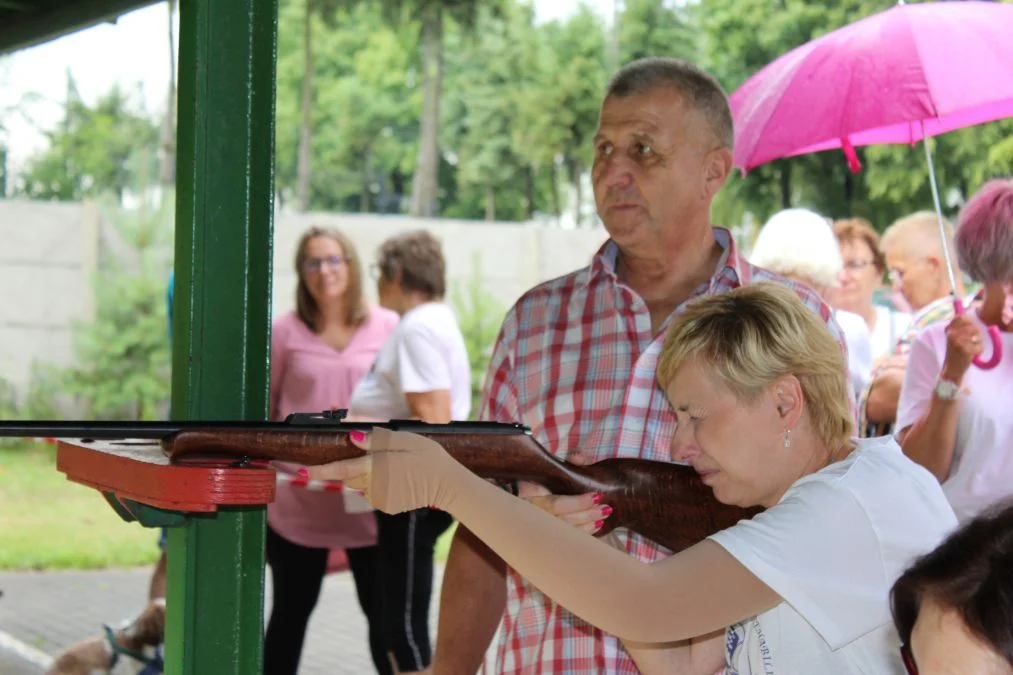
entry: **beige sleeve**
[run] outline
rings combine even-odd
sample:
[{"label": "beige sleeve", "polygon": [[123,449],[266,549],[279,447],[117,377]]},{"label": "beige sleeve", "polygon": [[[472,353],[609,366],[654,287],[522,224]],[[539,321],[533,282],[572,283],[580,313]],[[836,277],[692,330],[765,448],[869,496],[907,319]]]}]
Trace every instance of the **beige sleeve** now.
[{"label": "beige sleeve", "polygon": [[715,542],[705,541],[655,564],[645,564],[470,473],[433,441],[413,434],[376,429],[371,439],[372,475],[369,498],[375,507],[391,514],[430,505],[450,513],[536,587],[581,618],[618,637],[643,643],[672,642],[711,633],[753,616],[780,603],[779,597]]}]

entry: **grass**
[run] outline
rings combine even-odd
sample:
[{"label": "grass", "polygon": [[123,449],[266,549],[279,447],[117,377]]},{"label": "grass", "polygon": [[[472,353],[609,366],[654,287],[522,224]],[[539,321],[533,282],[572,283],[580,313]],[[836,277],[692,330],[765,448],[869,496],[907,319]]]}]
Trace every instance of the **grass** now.
[{"label": "grass", "polygon": [[[0,570],[55,569],[95,569],[152,565],[159,555],[157,545],[158,531],[122,521],[96,490],[73,483],[56,470],[55,448],[48,444],[25,442],[11,443],[0,443]],[[445,561],[455,524],[437,541],[436,560]]]},{"label": "grass", "polygon": [[149,565],[154,563],[159,553],[157,545],[158,531],[122,521],[96,490],[70,482],[56,468],[55,447],[42,443],[20,442],[0,444],[0,570],[50,569],[89,569]]}]

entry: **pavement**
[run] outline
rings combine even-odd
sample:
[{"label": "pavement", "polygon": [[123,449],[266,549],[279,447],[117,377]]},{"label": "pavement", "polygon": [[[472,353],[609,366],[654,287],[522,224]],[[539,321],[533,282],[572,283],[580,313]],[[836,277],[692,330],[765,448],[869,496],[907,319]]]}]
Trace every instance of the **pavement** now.
[{"label": "pavement", "polygon": [[[147,597],[151,568],[69,572],[0,572],[0,671],[0,675],[41,675],[54,655],[70,644],[100,632],[102,623],[117,624],[130,618],[140,611]],[[326,576],[320,600],[311,618],[299,675],[369,674],[373,672],[366,641],[366,625],[356,602],[351,573],[341,572]],[[432,608],[431,630],[435,630],[437,609],[443,566],[437,566]],[[125,664],[114,671],[117,675],[127,675],[136,671]],[[270,607],[270,579],[268,574],[267,602]]]}]

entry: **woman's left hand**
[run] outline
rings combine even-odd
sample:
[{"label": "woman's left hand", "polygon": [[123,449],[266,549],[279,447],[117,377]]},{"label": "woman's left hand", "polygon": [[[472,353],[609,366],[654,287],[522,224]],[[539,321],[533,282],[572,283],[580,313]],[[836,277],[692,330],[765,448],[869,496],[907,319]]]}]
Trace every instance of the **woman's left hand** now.
[{"label": "woman's left hand", "polygon": [[446,505],[463,478],[472,474],[451,458],[439,444],[421,435],[376,428],[370,433],[356,431],[348,433],[351,443],[367,452],[365,456],[322,465],[307,467],[308,477],[315,480],[341,481],[348,487],[361,490],[371,506],[384,512],[394,514],[425,507],[441,508]]}]

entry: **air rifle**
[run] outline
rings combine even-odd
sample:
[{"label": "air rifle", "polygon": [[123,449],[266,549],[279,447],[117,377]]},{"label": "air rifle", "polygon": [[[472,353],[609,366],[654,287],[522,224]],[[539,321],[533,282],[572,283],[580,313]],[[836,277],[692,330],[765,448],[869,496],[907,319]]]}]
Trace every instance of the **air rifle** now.
[{"label": "air rifle", "polygon": [[614,511],[596,535],[603,535],[618,527],[625,527],[677,552],[757,512],[719,503],[691,467],[664,462],[627,458],[611,458],[587,465],[576,465],[555,459],[532,435],[530,429],[518,424],[455,421],[448,424],[432,424],[411,420],[392,420],[380,423],[346,421],[344,410],[290,414],[283,422],[199,421],[165,422],[72,422],[52,421],[0,422],[0,437],[42,437],[83,441],[140,439],[157,440],[172,463],[181,464],[221,461],[243,465],[258,461],[285,461],[311,466],[361,456],[364,452],[350,443],[348,432],[379,427],[425,435],[440,444],[455,460],[480,477],[504,482],[527,481],[541,485],[559,495],[598,492]]}]

